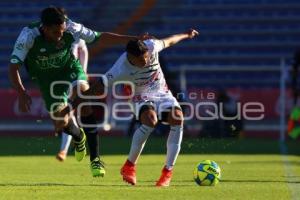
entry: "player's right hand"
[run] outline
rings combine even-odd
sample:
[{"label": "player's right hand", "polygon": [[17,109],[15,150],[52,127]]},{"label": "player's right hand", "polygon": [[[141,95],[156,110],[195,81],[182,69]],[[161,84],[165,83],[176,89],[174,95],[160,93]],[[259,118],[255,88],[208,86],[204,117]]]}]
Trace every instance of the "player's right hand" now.
[{"label": "player's right hand", "polygon": [[18,98],[19,100],[19,109],[21,112],[25,112],[25,113],[30,111],[30,107],[32,103],[32,99],[31,98],[26,92],[21,92],[23,93],[20,93]]}]

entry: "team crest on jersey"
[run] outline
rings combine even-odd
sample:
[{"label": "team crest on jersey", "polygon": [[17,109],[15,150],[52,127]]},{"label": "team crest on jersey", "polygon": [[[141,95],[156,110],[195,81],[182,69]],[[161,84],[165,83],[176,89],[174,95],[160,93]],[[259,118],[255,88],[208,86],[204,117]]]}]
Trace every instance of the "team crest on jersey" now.
[{"label": "team crest on jersey", "polygon": [[65,41],[64,40],[60,40],[56,45],[56,49],[62,49],[64,47],[65,43]]}]

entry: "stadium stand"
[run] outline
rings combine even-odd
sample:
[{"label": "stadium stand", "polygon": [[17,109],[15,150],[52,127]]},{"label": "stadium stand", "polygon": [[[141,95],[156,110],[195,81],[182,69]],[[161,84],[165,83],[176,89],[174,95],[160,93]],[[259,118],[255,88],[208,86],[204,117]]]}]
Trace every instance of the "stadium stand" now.
[{"label": "stadium stand", "polygon": [[[262,89],[258,96],[264,96],[264,99],[258,99],[267,105],[271,103],[263,101],[272,98],[272,103],[267,110],[268,118],[276,119],[271,125],[278,124],[277,118],[279,114],[274,111],[277,104],[280,71],[269,72],[259,71],[248,73],[241,70],[250,67],[260,68],[279,69],[282,57],[289,63],[295,51],[300,45],[299,35],[300,31],[300,1],[296,0],[184,0],[166,0],[162,1],[154,0],[128,0],[124,1],[114,0],[92,0],[88,1],[80,0],[72,1],[46,0],[38,2],[34,0],[29,0],[25,2],[21,0],[0,1],[0,88],[4,88],[3,94],[10,93],[6,88],[10,87],[7,75],[7,68],[11,52],[15,41],[22,28],[31,22],[39,19],[40,11],[45,7],[51,5],[66,7],[70,18],[93,29],[101,31],[119,31],[130,34],[141,34],[147,32],[159,38],[184,31],[191,27],[200,30],[201,36],[191,41],[187,41],[161,52],[165,65],[169,70],[177,73],[183,66],[191,68],[212,68],[217,67],[227,69],[234,68],[242,69],[227,72],[205,71],[197,72],[187,71],[185,75],[188,79],[185,87],[190,91],[204,88],[216,90],[220,89],[247,88],[250,92],[243,95],[251,97],[258,93],[258,89]],[[104,72],[111,67],[125,47],[118,46],[105,49],[91,59],[88,71],[91,73]],[[146,2],[151,3],[151,9],[145,10],[134,23],[128,23],[131,17],[139,12],[141,5]],[[23,71],[22,75],[25,79],[25,85],[29,86],[30,82]],[[131,24],[125,29],[121,27],[126,23]],[[263,88],[272,89],[270,93],[266,92]],[[52,126],[47,125],[46,129],[50,130]],[[23,122],[19,129],[25,128]],[[257,123],[252,126],[257,128]],[[179,79],[175,79],[177,85]],[[200,123],[190,122],[196,125]],[[269,122],[263,121],[264,125]]]},{"label": "stadium stand", "polygon": [[[298,11],[300,7],[300,2],[295,0],[262,0],[246,1],[232,0],[228,1],[220,0],[174,0],[176,1],[167,0],[162,2],[157,1],[154,7],[137,23],[130,29],[129,33],[136,34],[148,32],[158,37],[162,37],[172,33],[180,32],[191,27],[201,30],[201,35],[198,39],[180,44],[162,53],[169,68],[174,69],[184,65],[196,66],[200,64],[206,66],[268,66],[272,67],[280,65],[280,58],[285,58],[289,60],[300,43],[299,35],[300,29],[300,15]],[[1,9],[0,20],[1,29],[0,34],[0,63],[1,69],[0,82],[2,87],[8,87],[6,75],[8,60],[15,39],[23,26],[38,19],[40,10],[44,7],[52,4],[66,7],[71,18],[97,30],[112,31],[122,24],[132,14],[142,1],[129,0],[121,4],[116,1],[89,1],[89,3],[82,1],[65,2],[48,0],[38,4],[33,0],[25,2],[18,0],[0,2]],[[119,47],[107,49],[93,59],[90,68],[90,72],[104,72],[112,65],[123,49]],[[270,75],[270,80],[275,75]]]}]

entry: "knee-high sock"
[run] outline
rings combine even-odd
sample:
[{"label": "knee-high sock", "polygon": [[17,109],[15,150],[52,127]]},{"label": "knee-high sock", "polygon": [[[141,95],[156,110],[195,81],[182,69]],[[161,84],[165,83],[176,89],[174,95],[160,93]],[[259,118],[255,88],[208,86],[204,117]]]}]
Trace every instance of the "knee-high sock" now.
[{"label": "knee-high sock", "polygon": [[182,140],[183,130],[183,126],[179,125],[175,125],[177,126],[171,126],[171,127],[167,142],[167,149],[166,164],[166,168],[170,170],[171,169],[172,169],[175,164],[178,154],[179,154]]},{"label": "knee-high sock", "polygon": [[73,117],[75,116],[71,117],[68,125],[64,130],[65,133],[69,135],[73,136],[74,140],[77,141],[81,141],[83,137],[77,124],[76,121],[75,117]]},{"label": "knee-high sock", "polygon": [[128,159],[131,163],[136,164],[137,161],[139,156],[141,153],[148,138],[150,134],[154,129],[154,128],[145,125],[141,125],[135,132],[133,136],[130,150],[129,154]]},{"label": "knee-high sock", "polygon": [[68,152],[68,150],[70,145],[71,139],[72,141],[72,136],[67,134],[63,132],[61,136],[61,142],[60,151],[64,151]]},{"label": "knee-high sock", "polygon": [[[97,123],[96,118],[95,120],[94,114],[89,114],[91,115],[81,117],[81,121],[83,125],[83,128],[87,137],[87,141],[90,153],[90,161],[92,161],[97,157],[99,156],[99,139],[97,127],[96,128]],[[85,124],[88,125],[92,125],[95,127],[88,127],[84,126]]]}]

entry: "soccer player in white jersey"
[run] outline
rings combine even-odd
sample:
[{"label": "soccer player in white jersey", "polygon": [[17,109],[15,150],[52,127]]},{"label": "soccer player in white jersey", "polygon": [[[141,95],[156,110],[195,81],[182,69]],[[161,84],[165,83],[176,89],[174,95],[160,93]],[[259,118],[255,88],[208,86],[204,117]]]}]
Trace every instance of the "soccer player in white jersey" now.
[{"label": "soccer player in white jersey", "polygon": [[172,170],[180,150],[183,132],[183,114],[179,104],[168,88],[158,60],[158,55],[160,51],[177,43],[182,40],[195,37],[198,33],[196,30],[192,29],[185,33],[177,34],[160,40],[156,39],[151,39],[143,41],[139,40],[131,41],[127,44],[126,52],[122,54],[110,70],[105,74],[108,81],[108,85],[112,85],[116,81],[132,81],[134,94],[132,100],[135,115],[140,120],[141,126],[135,132],[133,136],[131,147],[128,158],[121,169],[121,173],[123,180],[133,185],[136,185],[136,164],[148,137],[153,130],[159,120],[164,122],[170,124],[171,128],[167,141],[167,150],[166,161],[160,177],[156,183],[156,186],[169,186],[172,176]]},{"label": "soccer player in white jersey", "polygon": [[[79,59],[80,62],[84,72],[87,74],[88,55],[88,50],[86,44],[84,40],[80,39],[79,41],[74,43],[72,46],[72,51],[75,58]],[[63,161],[66,159],[68,151],[72,138],[72,136],[67,134],[67,133],[62,132],[61,138],[61,142],[60,149],[56,156],[56,159],[59,161]]]}]

